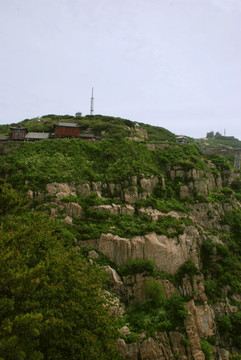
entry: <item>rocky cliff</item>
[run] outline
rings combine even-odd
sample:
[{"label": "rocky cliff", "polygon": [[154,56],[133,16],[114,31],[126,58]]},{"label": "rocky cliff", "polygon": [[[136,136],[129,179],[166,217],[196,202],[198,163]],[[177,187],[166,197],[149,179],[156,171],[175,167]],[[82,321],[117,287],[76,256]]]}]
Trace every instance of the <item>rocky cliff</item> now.
[{"label": "rocky cliff", "polygon": [[2,164],[2,175],[19,188],[27,191],[33,211],[43,211],[56,219],[60,219],[75,236],[74,244],[76,251],[82,251],[92,265],[100,264],[109,275],[109,288],[105,296],[110,300],[111,310],[118,318],[120,336],[118,340],[119,351],[125,359],[138,360],[170,359],[201,360],[214,358],[218,360],[240,359],[241,349],[241,250],[240,242],[241,232],[241,193],[240,176],[227,161],[222,158],[209,159],[193,146],[164,143],[104,142],[93,144],[60,141],[43,145],[25,144]]},{"label": "rocky cliff", "polygon": [[[239,311],[241,301],[238,289],[230,291],[231,284],[224,285],[222,290],[213,288],[218,282],[212,284],[213,273],[207,270],[209,264],[203,265],[203,245],[209,241],[214,250],[210,263],[218,259],[216,244],[224,248],[227,244],[222,234],[230,232],[230,225],[223,221],[224,216],[241,206],[231,190],[221,191],[230,187],[237,175],[232,168],[221,173],[212,162],[206,162],[207,170],[187,169],[182,166],[167,166],[161,176],[140,174],[133,176],[121,183],[85,182],[87,183],[48,183],[44,192],[28,191],[29,199],[45,201],[45,211],[55,218],[62,216],[62,221],[77,227],[84,227],[86,219],[101,215],[99,221],[104,222],[120,215],[143,217],[151,223],[158,223],[167,219],[170,223],[165,234],[152,231],[132,236],[120,236],[113,231],[116,225],[110,226],[109,231],[101,233],[100,236],[76,240],[75,247],[84,246],[98,251],[89,251],[89,257],[93,263],[103,253],[114,265],[115,269],[109,265],[105,268],[110,277],[112,292],[116,298],[112,307],[122,321],[118,343],[119,350],[125,359],[137,360],[172,359],[188,359],[201,360],[215,358],[221,360],[226,360],[240,352],[239,346],[223,335],[218,324],[226,315],[230,318]],[[166,330],[148,332],[149,327],[144,324],[141,333],[130,321],[130,317],[124,315],[133,304],[141,304],[148,300],[145,290],[146,283],[153,278],[160,283],[166,299],[172,299],[174,293],[184,298],[182,326],[169,325]],[[145,261],[152,260],[155,264],[156,275],[141,270],[131,275],[122,275],[117,272],[134,259]],[[172,189],[178,199],[182,199],[182,203],[172,209],[156,207],[157,201],[152,204],[146,200],[157,198],[160,193],[166,194],[167,188]],[[183,228],[178,232],[172,227],[176,220]],[[193,265],[180,275],[180,270],[189,262]],[[95,199],[96,205],[89,203],[87,207],[85,200],[92,197]],[[212,291],[217,291],[215,299],[208,297]],[[208,294],[205,292],[209,283]]]}]

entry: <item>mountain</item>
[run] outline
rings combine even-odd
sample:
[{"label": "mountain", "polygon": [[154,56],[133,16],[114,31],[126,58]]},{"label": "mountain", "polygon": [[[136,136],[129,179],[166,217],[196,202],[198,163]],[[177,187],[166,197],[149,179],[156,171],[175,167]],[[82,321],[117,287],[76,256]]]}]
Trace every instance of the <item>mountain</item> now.
[{"label": "mountain", "polygon": [[175,135],[164,129],[117,118],[97,116],[92,117],[60,119],[53,114],[39,119],[27,120],[21,123],[31,131],[51,131],[56,121],[78,121],[83,131],[91,129],[102,141],[85,141],[78,139],[50,139],[37,142],[7,142],[0,145],[0,165],[1,243],[4,253],[1,262],[1,303],[0,356],[4,359],[114,359],[120,357],[133,360],[141,359],[224,360],[241,358],[241,182],[240,175],[226,157],[204,153],[190,138],[188,144],[177,144]]}]

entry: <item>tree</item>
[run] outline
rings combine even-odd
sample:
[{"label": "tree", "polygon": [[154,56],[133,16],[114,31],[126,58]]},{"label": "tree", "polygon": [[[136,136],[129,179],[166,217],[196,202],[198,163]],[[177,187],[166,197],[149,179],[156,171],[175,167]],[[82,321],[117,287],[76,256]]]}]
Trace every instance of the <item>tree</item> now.
[{"label": "tree", "polygon": [[207,138],[213,138],[214,136],[214,131],[210,131],[212,132],[208,132],[206,135]]},{"label": "tree", "polygon": [[21,203],[21,200],[19,196],[16,191],[12,188],[11,184],[8,184],[4,179],[0,179],[0,216],[5,214],[16,209]]},{"label": "tree", "polygon": [[55,224],[53,220],[41,214],[31,212],[16,216],[10,215],[4,218],[0,230],[0,244],[2,251],[0,263],[0,359],[9,360],[23,359],[28,360],[39,360],[43,359],[54,360],[97,360],[120,359],[119,355],[116,350],[115,339],[117,335],[114,319],[110,316],[106,302],[100,291],[103,286],[103,277],[99,268],[88,265],[78,252],[74,251],[72,244],[67,244],[64,240],[61,225]]},{"label": "tree", "polygon": [[152,306],[157,308],[161,306],[165,303],[166,299],[164,292],[163,287],[161,283],[154,279],[149,279],[145,284],[144,291],[147,297],[147,298],[151,300],[151,304]]}]

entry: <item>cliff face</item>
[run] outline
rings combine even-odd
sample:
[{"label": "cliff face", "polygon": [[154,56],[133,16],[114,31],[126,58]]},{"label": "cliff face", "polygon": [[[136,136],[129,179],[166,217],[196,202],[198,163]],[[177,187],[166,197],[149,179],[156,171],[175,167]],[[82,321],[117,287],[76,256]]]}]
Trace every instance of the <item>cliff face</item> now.
[{"label": "cliff face", "polygon": [[239,359],[241,352],[241,238],[240,176],[220,158],[213,162],[204,156],[195,148],[173,144],[145,144],[130,142],[101,142],[94,144],[65,141],[44,144],[26,144],[19,149],[18,155],[12,155],[2,166],[2,174],[20,188],[27,189],[33,210],[41,210],[56,219],[60,219],[75,236],[74,244],[76,251],[80,250],[88,257],[91,264],[101,264],[109,275],[110,288],[104,296],[111,300],[111,310],[119,319],[120,337],[118,341],[119,350],[125,359],[148,360],[160,359],[207,360],[213,357],[218,360]]},{"label": "cliff face", "polygon": [[[178,282],[162,278],[158,275],[154,276],[162,287],[166,299],[171,299],[174,293],[185,299],[184,309],[187,313],[183,318],[183,326],[172,327],[165,331],[155,331],[150,336],[145,328],[130,341],[134,326],[129,321],[120,329],[119,350],[125,359],[138,360],[172,359],[199,360],[209,359],[213,356],[220,360],[227,360],[231,354],[239,353],[240,349],[229,339],[220,332],[219,321],[226,316],[231,317],[240,310],[240,295],[233,290],[231,298],[228,294],[231,284],[227,285],[222,296],[210,300],[206,292],[207,282],[212,288],[212,275],[203,264],[202,245],[208,241],[225,247],[225,242],[222,235],[230,230],[230,225],[223,222],[224,215],[232,211],[234,207],[239,208],[239,203],[229,193],[224,196],[219,193],[231,185],[235,177],[233,169],[222,173],[218,172],[212,163],[207,163],[207,170],[185,169],[180,166],[168,166],[162,176],[146,175],[133,176],[121,183],[90,182],[78,184],[74,182],[66,183],[48,183],[45,192],[28,192],[30,199],[42,199],[48,207],[45,211],[55,218],[62,216],[62,221],[71,224],[78,222],[83,226],[86,219],[86,207],[75,199],[87,199],[94,195],[100,204],[89,204],[89,208],[92,212],[91,218],[97,214],[105,214],[104,219],[122,215],[148,218],[151,223],[158,223],[166,219],[183,222],[180,233],[175,232],[171,225],[167,228],[168,233],[163,234],[152,231],[139,235],[124,237],[114,233],[114,226],[110,227],[110,231],[101,233],[97,238],[89,238],[85,240],[76,240],[76,245],[90,247],[105,255],[118,268],[117,272],[111,266],[105,267],[110,276],[112,291],[118,299],[113,306],[114,311],[120,318],[125,319],[125,313],[132,304],[140,304],[149,299],[144,289],[149,279],[153,279],[153,275],[146,272],[123,276],[118,275],[118,271],[131,260],[140,259],[144,261],[153,260],[156,266],[156,271],[175,277],[181,267],[190,261],[197,274],[187,271],[180,277]],[[144,202],[159,193],[166,192],[170,183],[177,184],[175,191],[187,211],[180,209],[161,209]],[[221,200],[203,201],[213,193],[217,194]],[[89,257],[94,261],[99,255],[91,251]],[[212,261],[219,258],[214,251]],[[46,202],[50,197],[52,201]],[[186,225],[185,220],[190,221]],[[209,294],[213,290],[209,288]]]}]

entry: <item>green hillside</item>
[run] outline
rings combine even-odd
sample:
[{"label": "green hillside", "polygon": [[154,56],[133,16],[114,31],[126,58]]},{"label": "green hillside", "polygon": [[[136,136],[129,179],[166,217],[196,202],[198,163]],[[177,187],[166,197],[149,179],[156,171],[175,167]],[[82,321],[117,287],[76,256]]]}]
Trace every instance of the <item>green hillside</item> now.
[{"label": "green hillside", "polygon": [[96,142],[88,142],[76,140],[44,140],[38,143],[28,142],[21,143],[17,150],[2,158],[1,163],[0,173],[2,177],[7,176],[9,180],[17,189],[29,188],[33,189],[44,188],[46,184],[54,181],[61,182],[66,182],[75,181],[78,183],[93,181],[97,181],[121,183],[132,176],[138,175],[142,173],[148,176],[156,175],[160,176],[164,168],[169,165],[180,165],[189,168],[202,168],[205,166],[200,159],[200,152],[198,148],[193,145],[179,145],[181,144],[168,145],[162,150],[157,148],[155,151],[149,150],[145,144],[129,140],[121,139]]},{"label": "green hillside", "polygon": [[235,148],[233,149],[240,148],[241,148],[241,141],[233,136],[227,136],[217,135],[219,136],[214,136],[211,138],[202,139],[198,139],[194,140],[201,148],[206,148],[225,149],[230,149]]},{"label": "green hillside", "polygon": [[[6,142],[0,144],[0,238],[2,255],[0,261],[0,360],[88,360],[147,359],[147,354],[156,354],[156,358],[171,360],[180,358],[193,360],[197,358],[223,360],[220,354],[225,354],[227,360],[241,359],[241,177],[227,158],[216,154],[205,154],[191,138],[189,144],[175,143],[175,135],[164,129],[117,118],[101,116],[77,118],[70,116],[47,115],[42,117],[21,122],[30,131],[51,131],[56,121],[78,121],[83,131],[89,130],[101,137],[101,141],[50,139],[37,142]],[[0,131],[7,132],[9,126],[3,126]]]}]

